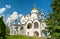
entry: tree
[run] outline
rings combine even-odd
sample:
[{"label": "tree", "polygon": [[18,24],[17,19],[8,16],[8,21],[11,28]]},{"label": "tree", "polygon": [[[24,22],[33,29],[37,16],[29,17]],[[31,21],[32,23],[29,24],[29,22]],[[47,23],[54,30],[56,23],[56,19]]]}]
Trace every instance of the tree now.
[{"label": "tree", "polygon": [[51,14],[49,14],[49,18],[47,19],[47,23],[48,27],[47,28],[50,33],[51,37],[54,39],[59,39],[60,37],[60,0],[53,0],[52,5],[51,3],[52,10],[53,8],[53,13]]},{"label": "tree", "polygon": [[0,39],[5,39],[6,35],[6,26],[3,20],[3,15],[0,19]]}]

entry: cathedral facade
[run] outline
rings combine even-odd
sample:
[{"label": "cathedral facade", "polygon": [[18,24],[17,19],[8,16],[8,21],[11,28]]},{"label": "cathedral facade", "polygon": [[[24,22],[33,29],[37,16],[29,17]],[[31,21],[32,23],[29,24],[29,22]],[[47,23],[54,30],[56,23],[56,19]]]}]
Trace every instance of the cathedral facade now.
[{"label": "cathedral facade", "polygon": [[10,35],[23,35],[32,36],[45,37],[47,36],[47,31],[45,31],[46,24],[44,20],[45,20],[44,13],[43,12],[39,12],[39,10],[35,7],[31,10],[31,14],[27,14],[26,16],[22,16],[20,21],[22,22],[18,23],[14,23],[13,25],[10,25]]}]

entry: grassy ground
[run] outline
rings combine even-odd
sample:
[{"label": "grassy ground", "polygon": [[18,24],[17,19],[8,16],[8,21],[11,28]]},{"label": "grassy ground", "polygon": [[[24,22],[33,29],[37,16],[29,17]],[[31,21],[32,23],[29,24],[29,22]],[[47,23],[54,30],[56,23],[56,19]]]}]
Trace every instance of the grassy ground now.
[{"label": "grassy ground", "polygon": [[18,36],[15,35],[13,36],[7,36],[7,39],[42,39],[44,38],[34,37],[27,36],[17,35]]}]

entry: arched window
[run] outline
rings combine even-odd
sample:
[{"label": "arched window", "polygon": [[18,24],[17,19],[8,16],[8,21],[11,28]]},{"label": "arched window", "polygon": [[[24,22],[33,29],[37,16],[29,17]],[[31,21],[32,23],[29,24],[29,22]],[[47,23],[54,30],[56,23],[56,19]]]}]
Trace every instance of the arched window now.
[{"label": "arched window", "polygon": [[27,17],[30,17],[29,13],[28,15],[27,13]]},{"label": "arched window", "polygon": [[38,28],[38,23],[36,21],[34,24],[34,28]]},{"label": "arched window", "polygon": [[32,28],[32,24],[30,23],[28,23],[27,28],[28,29]]},{"label": "arched window", "polygon": [[36,30],[34,33],[34,36],[39,36],[39,34]]}]

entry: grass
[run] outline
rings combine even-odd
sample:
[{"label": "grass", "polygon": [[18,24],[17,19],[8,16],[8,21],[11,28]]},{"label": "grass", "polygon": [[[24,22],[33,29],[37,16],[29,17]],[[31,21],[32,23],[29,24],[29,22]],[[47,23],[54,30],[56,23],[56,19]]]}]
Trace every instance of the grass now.
[{"label": "grass", "polygon": [[7,39],[42,39],[44,38],[36,37],[26,36],[18,35],[15,35],[11,36],[7,36]]}]

